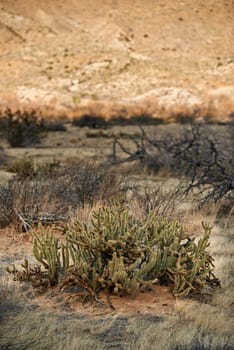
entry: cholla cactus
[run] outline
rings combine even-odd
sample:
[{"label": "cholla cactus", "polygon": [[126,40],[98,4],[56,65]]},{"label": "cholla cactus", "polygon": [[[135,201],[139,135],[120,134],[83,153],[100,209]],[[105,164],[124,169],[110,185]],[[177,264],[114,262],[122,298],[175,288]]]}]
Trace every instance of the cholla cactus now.
[{"label": "cholla cactus", "polygon": [[34,233],[34,238],[33,253],[35,257],[44,267],[48,272],[48,279],[51,285],[57,284],[58,280],[58,271],[61,269],[62,265],[60,257],[60,248],[58,239],[55,236],[48,228],[46,230],[42,225],[39,233]]},{"label": "cholla cactus", "polygon": [[176,221],[171,222],[166,219],[160,218],[151,213],[143,220],[136,219],[127,208],[119,204],[115,204],[110,207],[103,207],[94,212],[90,224],[77,220],[66,227],[64,241],[60,243],[51,230],[51,228],[45,229],[41,227],[39,233],[34,233],[34,246],[33,251],[36,258],[43,266],[47,272],[47,277],[50,285],[58,284],[62,287],[73,284],[85,289],[95,297],[100,290],[105,289],[112,293],[118,294],[135,293],[142,284],[164,283],[171,284],[173,292],[177,296],[189,294],[193,290],[200,291],[204,284],[218,284],[219,282],[212,273],[213,267],[212,258],[206,250],[209,245],[209,236],[212,229],[203,223],[204,235],[197,243],[186,234],[181,224]]}]

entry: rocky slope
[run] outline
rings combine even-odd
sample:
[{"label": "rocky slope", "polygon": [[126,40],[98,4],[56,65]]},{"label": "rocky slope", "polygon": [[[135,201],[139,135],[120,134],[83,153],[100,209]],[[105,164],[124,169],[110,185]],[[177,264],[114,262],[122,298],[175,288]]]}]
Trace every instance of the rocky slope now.
[{"label": "rocky slope", "polygon": [[200,109],[220,119],[227,120],[234,108],[234,0],[216,0],[198,1],[189,0],[174,2],[167,0],[154,1],[128,0],[85,0],[43,0],[39,1],[7,0],[0,0],[0,103],[1,107],[22,105],[40,108],[49,113],[72,115],[82,113],[87,109],[104,115],[136,113],[144,111],[155,114],[160,113],[166,116],[182,111],[192,111]]}]

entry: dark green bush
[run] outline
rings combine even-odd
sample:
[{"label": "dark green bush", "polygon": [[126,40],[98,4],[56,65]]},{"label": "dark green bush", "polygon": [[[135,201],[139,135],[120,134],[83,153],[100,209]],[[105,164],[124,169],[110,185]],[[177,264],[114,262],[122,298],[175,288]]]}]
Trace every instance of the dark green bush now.
[{"label": "dark green bush", "polygon": [[94,129],[103,129],[107,128],[108,124],[108,123],[102,116],[93,115],[86,114],[81,116],[78,118],[74,118],[72,122],[73,125],[79,127],[88,127]]},{"label": "dark green bush", "polygon": [[141,113],[143,114],[133,115],[132,115],[128,117],[121,116],[115,117],[109,120],[109,124],[112,126],[118,125],[122,126],[133,125],[145,125],[143,126],[150,125],[158,125],[166,123],[164,119],[160,117],[156,117],[150,114],[146,113]]},{"label": "dark green bush", "polygon": [[18,110],[14,114],[9,108],[4,114],[4,116],[0,118],[0,128],[3,135],[7,140],[12,147],[22,147],[39,142],[42,131],[44,131],[44,126],[43,121],[38,119],[35,111],[29,112],[22,112]]}]

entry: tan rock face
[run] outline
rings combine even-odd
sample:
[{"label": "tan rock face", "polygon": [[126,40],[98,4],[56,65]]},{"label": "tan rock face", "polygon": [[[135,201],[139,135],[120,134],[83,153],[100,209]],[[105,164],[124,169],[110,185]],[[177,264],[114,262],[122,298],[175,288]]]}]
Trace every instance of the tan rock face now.
[{"label": "tan rock face", "polygon": [[191,109],[199,107],[212,110],[220,118],[227,118],[234,109],[234,94],[230,93],[234,85],[234,6],[231,0],[216,0],[198,1],[189,0],[177,2],[166,0],[157,1],[125,0],[114,1],[108,0],[87,1],[71,0],[44,1],[0,0],[0,104],[3,109],[6,105],[17,104],[26,105],[30,104],[36,107],[50,107],[56,114],[60,110],[77,113],[85,106],[93,106],[97,101],[111,109],[117,103],[123,106],[135,104],[139,108],[149,108],[156,113],[162,109],[168,111],[185,106]]}]

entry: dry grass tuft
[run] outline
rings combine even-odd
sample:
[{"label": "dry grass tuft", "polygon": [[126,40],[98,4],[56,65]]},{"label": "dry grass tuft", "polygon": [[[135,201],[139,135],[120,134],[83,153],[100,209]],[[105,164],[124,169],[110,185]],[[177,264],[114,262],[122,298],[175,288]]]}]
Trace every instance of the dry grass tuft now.
[{"label": "dry grass tuft", "polygon": [[[178,300],[176,304],[176,311],[183,315],[185,319],[193,322],[196,327],[210,332],[214,332],[220,337],[227,337],[231,335],[234,327],[234,321],[230,314],[228,315],[222,307],[215,307],[215,306],[197,302],[198,301],[186,300]],[[232,335],[232,340],[234,341],[234,337]]]}]

